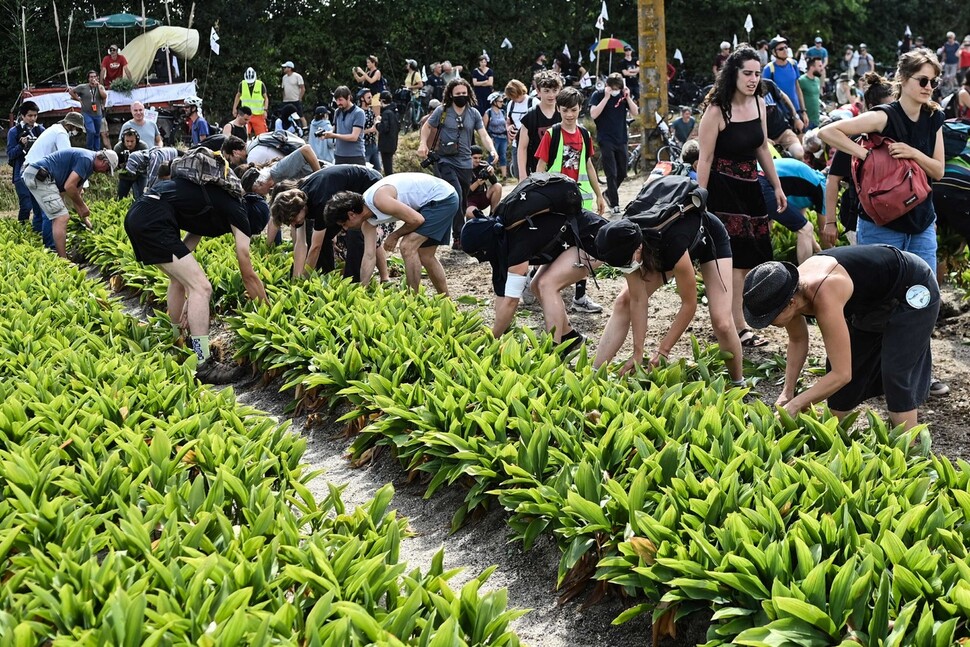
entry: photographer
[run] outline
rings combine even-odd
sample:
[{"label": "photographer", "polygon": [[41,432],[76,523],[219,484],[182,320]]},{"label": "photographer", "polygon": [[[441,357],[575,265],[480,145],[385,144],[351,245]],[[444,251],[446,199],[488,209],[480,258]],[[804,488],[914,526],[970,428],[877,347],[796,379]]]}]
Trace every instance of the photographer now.
[{"label": "photographer", "polygon": [[43,217],[39,206],[24,183],[22,177],[22,169],[26,155],[36,140],[44,130],[43,126],[36,123],[39,110],[37,104],[32,101],[24,101],[19,110],[20,120],[7,133],[7,153],[8,163],[12,168],[12,176],[19,203],[18,222],[28,222],[32,209],[34,213],[34,222],[39,223]]},{"label": "photographer", "polygon": [[459,207],[453,217],[452,238],[452,248],[460,251],[460,232],[463,225],[466,206],[466,197],[473,177],[472,152],[474,133],[478,133],[482,143],[489,151],[493,159],[497,159],[493,143],[487,133],[481,116],[476,109],[468,110],[469,105],[474,108],[475,100],[471,85],[465,79],[457,78],[449,82],[445,89],[443,104],[432,112],[421,129],[421,143],[418,149],[418,156],[425,160],[421,164],[425,169],[434,164],[435,175],[449,183],[455,190],[459,199]]},{"label": "photographer", "polygon": [[476,210],[484,211],[488,208],[492,214],[502,198],[502,187],[492,165],[482,159],[483,151],[479,145],[472,145],[471,150],[473,169],[473,177],[466,200],[467,204],[465,212],[465,219],[472,219]]},{"label": "photographer", "polygon": [[146,182],[146,176],[128,171],[126,167],[131,153],[139,150],[147,151],[149,147],[141,139],[138,131],[133,128],[128,128],[122,132],[120,139],[114,148],[119,158],[118,186],[117,195],[119,200],[125,198],[130,192],[136,200],[144,193]]},{"label": "photographer", "polygon": [[378,149],[380,153],[382,170],[385,176],[393,174],[393,158],[398,148],[400,125],[400,119],[396,110],[392,105],[393,99],[390,92],[383,91],[380,98],[382,108],[380,117],[376,119],[376,127],[378,134]]}]

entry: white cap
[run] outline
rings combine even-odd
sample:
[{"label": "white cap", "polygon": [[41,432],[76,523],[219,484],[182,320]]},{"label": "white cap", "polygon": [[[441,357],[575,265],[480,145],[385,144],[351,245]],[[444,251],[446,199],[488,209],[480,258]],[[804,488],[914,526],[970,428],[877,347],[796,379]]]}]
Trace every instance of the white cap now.
[{"label": "white cap", "polygon": [[720,44],[720,49],[730,48],[732,44],[726,41],[722,41]]},{"label": "white cap", "polygon": [[104,157],[108,161],[110,169],[110,173],[113,175],[115,170],[118,166],[119,160],[117,153],[113,150],[109,149],[101,149],[98,154]]},{"label": "white cap", "polygon": [[280,66],[283,68],[289,67],[290,68],[295,68],[294,62],[290,61],[286,61]]}]

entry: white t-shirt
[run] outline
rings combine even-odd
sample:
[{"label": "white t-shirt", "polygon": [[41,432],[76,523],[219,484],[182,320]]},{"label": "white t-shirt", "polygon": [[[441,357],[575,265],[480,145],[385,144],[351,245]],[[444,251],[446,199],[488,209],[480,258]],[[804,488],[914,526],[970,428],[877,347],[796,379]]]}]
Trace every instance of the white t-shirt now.
[{"label": "white t-shirt", "polygon": [[364,202],[375,215],[367,220],[372,225],[377,226],[385,223],[397,221],[396,217],[382,212],[374,206],[374,198],[377,191],[385,186],[393,186],[397,191],[397,200],[403,203],[416,211],[428,204],[435,201],[446,200],[456,193],[449,183],[437,177],[422,173],[397,173],[381,180],[370,187],[363,195]]},{"label": "white t-shirt", "polygon": [[510,101],[507,105],[507,117],[511,119],[516,129],[520,128],[522,118],[530,109],[536,105],[536,100],[527,94],[518,101]]},{"label": "white t-shirt", "polygon": [[42,132],[27,153],[25,159],[25,164],[33,164],[39,161],[48,155],[57,151],[71,148],[71,144],[70,137],[62,124],[56,123]]},{"label": "white t-shirt", "polygon": [[303,77],[298,73],[295,72],[289,75],[283,74],[281,85],[283,92],[283,101],[300,101],[300,87],[304,85]]}]

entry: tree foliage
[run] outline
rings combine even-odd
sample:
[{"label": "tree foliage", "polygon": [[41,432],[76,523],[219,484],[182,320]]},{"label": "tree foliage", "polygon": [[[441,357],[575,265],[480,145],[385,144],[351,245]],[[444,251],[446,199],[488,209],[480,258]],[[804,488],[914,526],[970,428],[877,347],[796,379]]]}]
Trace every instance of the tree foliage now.
[{"label": "tree foliage", "polygon": [[[200,31],[200,51],[188,68],[207,104],[207,112],[219,121],[228,118],[232,100],[245,67],[253,66],[270,89],[272,100],[279,100],[279,63],[292,58],[307,82],[307,106],[328,100],[337,84],[354,85],[350,69],[371,54],[379,56],[381,70],[393,87],[403,83],[404,58],[415,58],[422,66],[445,58],[471,69],[483,49],[489,53],[499,86],[513,78],[525,79],[536,52],[558,53],[567,43],[574,57],[581,49],[585,60],[597,35],[594,25],[600,10],[599,0],[412,0],[394,3],[381,0],[247,0],[235,3],[196,3],[191,26]],[[753,40],[785,33],[796,45],[822,35],[835,63],[845,44],[865,41],[881,64],[894,64],[896,43],[907,24],[936,48],[950,29],[963,32],[970,23],[970,4],[963,0],[939,0],[929,13],[921,0],[833,0],[817,3],[751,3],[746,0],[669,0],[665,3],[668,57],[680,48],[688,73],[707,77],[720,40],[746,40],[743,24],[749,12],[754,22]],[[141,14],[141,3],[80,0],[0,0],[5,37],[0,43],[0,72],[7,80],[2,97],[10,107],[24,81],[22,34],[26,31],[30,80],[35,83],[49,77],[64,83],[52,6],[57,5],[62,43],[66,48],[69,19],[73,11],[69,66],[80,68],[69,74],[71,84],[83,81],[85,70],[97,67],[108,43],[123,40],[119,31],[84,29],[82,21],[93,17],[95,3],[100,14],[124,11]],[[603,34],[636,43],[636,3],[632,0],[606,0],[610,17]],[[187,25],[192,7],[191,0],[172,0],[169,5],[172,25]],[[214,24],[220,36],[221,56],[210,53],[207,35]],[[145,2],[151,17],[166,19],[160,2]],[[506,37],[514,44],[512,50],[499,47]]]}]

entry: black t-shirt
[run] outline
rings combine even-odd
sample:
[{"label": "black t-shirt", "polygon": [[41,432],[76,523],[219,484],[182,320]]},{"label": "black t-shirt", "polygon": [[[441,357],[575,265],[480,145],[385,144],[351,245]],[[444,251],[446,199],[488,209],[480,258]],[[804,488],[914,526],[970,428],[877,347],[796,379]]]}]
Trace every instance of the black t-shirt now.
[{"label": "black t-shirt", "polygon": [[[635,95],[639,94],[639,73],[635,76],[624,76],[626,87],[630,89],[631,93]],[[639,66],[636,59],[628,61],[624,58],[620,63],[620,70],[625,71],[631,69],[635,69],[639,70]]]},{"label": "black t-shirt", "polygon": [[[596,138],[599,143],[611,144],[615,146],[626,146],[628,139],[626,120],[629,109],[628,102],[622,92],[616,97],[610,96],[603,110],[595,120],[597,128]],[[598,106],[605,94],[604,90],[595,91],[590,100],[590,106]]]},{"label": "black t-shirt", "polygon": [[350,191],[362,194],[383,177],[380,173],[364,166],[354,165],[336,165],[321,169],[309,175],[300,183],[299,187],[307,196],[307,220],[313,220],[313,228],[317,231],[322,231],[327,229],[323,214],[326,203],[337,193],[343,191]]},{"label": "black t-shirt", "polygon": [[[944,120],[943,111],[937,110],[931,113],[925,109],[921,110],[918,120],[914,123],[906,115],[898,101],[875,109],[893,110],[900,118],[904,132],[898,132],[891,118],[881,133],[897,141],[907,143],[931,158],[934,154],[937,134],[942,127]],[[885,227],[902,233],[911,234],[922,233],[935,222],[935,211],[931,197],[918,205],[901,217],[885,225]],[[872,220],[863,212],[859,216],[870,221]]]},{"label": "black t-shirt", "polygon": [[217,237],[231,232],[231,227],[237,228],[249,238],[252,234],[247,210],[244,203],[223,189],[214,185],[199,185],[183,178],[157,182],[148,192],[159,196],[173,208],[180,229],[188,232],[206,237]]},{"label": "black t-shirt", "polygon": [[446,84],[443,77],[432,74],[427,80],[426,85],[432,87],[432,97],[441,100],[443,93]]},{"label": "black t-shirt", "polygon": [[537,106],[530,110],[522,117],[521,124],[521,129],[527,130],[529,138],[529,143],[527,151],[526,171],[530,175],[536,171],[537,163],[535,156],[542,138],[546,131],[553,125],[561,122],[561,117],[557,109],[555,109],[551,118],[546,117],[542,111],[540,106]]}]

